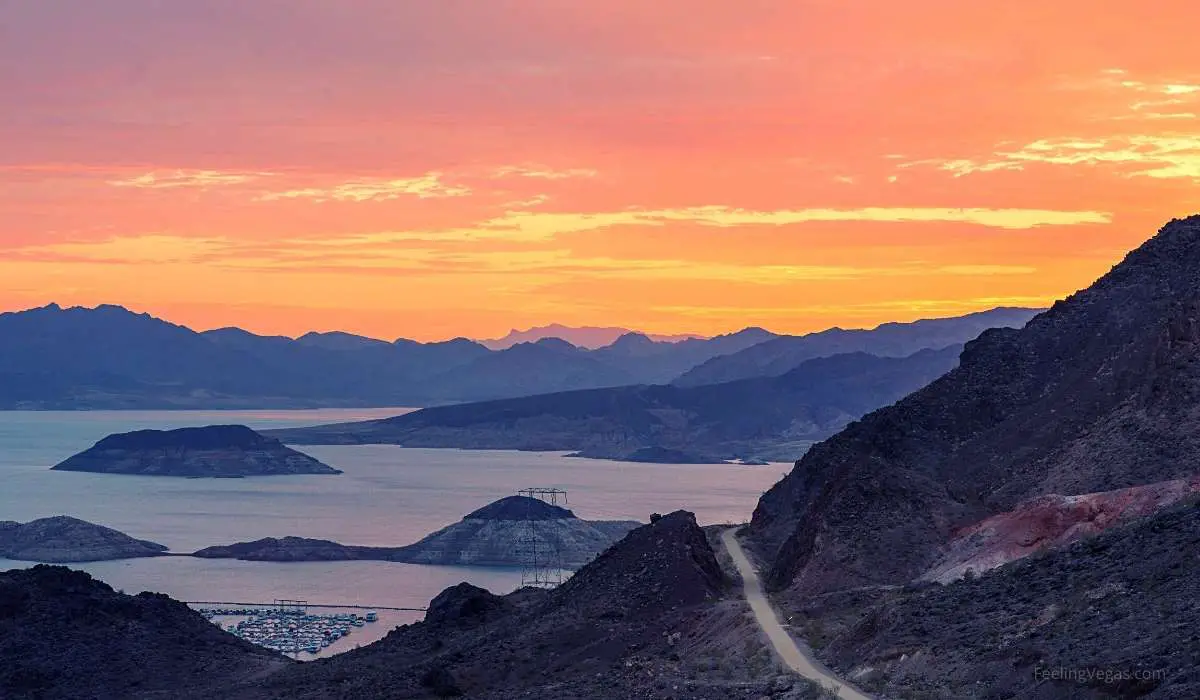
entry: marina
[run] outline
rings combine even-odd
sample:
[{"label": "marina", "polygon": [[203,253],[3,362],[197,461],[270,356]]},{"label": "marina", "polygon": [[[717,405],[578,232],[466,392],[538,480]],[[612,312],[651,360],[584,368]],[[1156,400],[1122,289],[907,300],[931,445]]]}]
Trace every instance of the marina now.
[{"label": "marina", "polygon": [[298,658],[305,654],[314,657],[332,645],[348,637],[354,630],[379,621],[378,611],[370,610],[361,615],[356,612],[321,614],[310,613],[308,601],[279,599],[268,605],[236,604],[226,607],[204,607],[196,609],[202,616],[232,634],[249,642]]}]

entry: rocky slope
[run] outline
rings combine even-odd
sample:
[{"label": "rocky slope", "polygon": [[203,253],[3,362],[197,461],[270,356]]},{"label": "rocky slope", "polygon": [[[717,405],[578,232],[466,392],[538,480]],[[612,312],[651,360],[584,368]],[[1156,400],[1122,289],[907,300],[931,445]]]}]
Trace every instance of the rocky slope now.
[{"label": "rocky slope", "polygon": [[938,562],[920,578],[946,583],[966,575],[977,574],[1044,550],[1062,547],[1138,518],[1147,516],[1200,492],[1200,475],[1189,478],[1112,491],[1074,496],[1046,495],[1022,503],[1012,511],[995,515],[955,533]]},{"label": "rocky slope", "polygon": [[205,558],[232,558],[256,561],[310,561],[375,560],[438,565],[493,566],[520,566],[523,562],[522,546],[527,538],[534,537],[541,552],[559,552],[565,568],[573,569],[589,562],[640,523],[630,521],[588,521],[577,518],[572,511],[524,496],[510,496],[492,503],[469,514],[458,522],[431,534],[414,544],[398,547],[380,547],[345,545],[329,541],[296,537],[270,538],[198,550],[193,556]]},{"label": "rocky slope", "polygon": [[993,699],[1048,700],[1135,698],[1182,700],[1200,697],[1200,644],[1195,625],[1200,615],[1200,507],[1193,503],[1172,508],[1044,555],[1033,556],[973,578],[948,585],[927,584],[906,587],[891,594],[858,623],[831,640],[821,654],[830,665],[860,677],[867,686],[890,697],[941,700]]},{"label": "rocky slope", "polygon": [[191,696],[222,697],[221,686],[292,664],[286,658],[227,634],[184,605],[159,594],[122,595],[85,573],[60,567],[40,565],[31,569],[0,572],[0,697],[10,700],[124,700],[131,698]]},{"label": "rocky slope", "polygon": [[517,566],[523,562],[522,546],[524,538],[533,537],[539,550],[558,552],[566,568],[576,568],[589,562],[640,523],[629,521],[586,521],[578,518],[569,510],[547,504],[537,499],[521,496],[510,496],[471,513],[458,522],[431,534],[416,543],[401,548],[393,555],[392,560],[414,563],[450,565]]},{"label": "rocky slope", "polygon": [[814,440],[826,437],[866,412],[895,401],[954,367],[960,350],[953,346],[939,350],[924,350],[903,358],[883,358],[857,353],[810,360],[783,376],[688,388],[669,386],[638,386],[552,394],[497,401],[432,408],[382,420],[267,432],[292,444],[393,443],[407,446],[579,451],[582,456],[647,461],[717,462],[732,458],[760,456],[794,458]]},{"label": "rocky slope", "polygon": [[808,452],[789,475],[760,499],[749,532],[760,555],[770,562],[769,584],[799,596],[859,586],[905,583],[934,566],[956,531],[1039,495],[1053,493],[1071,496],[1189,477],[1200,472],[1200,238],[1200,216],[1172,222],[1092,286],[1056,304],[1020,329],[992,329],[966,345],[957,369],[892,406],[874,412]]},{"label": "rocky slope", "polygon": [[779,336],[739,351],[715,357],[683,373],[673,383],[679,386],[693,386],[721,383],[754,377],[779,376],[814,358],[858,352],[884,357],[903,357],[925,349],[933,349],[962,344],[975,338],[989,328],[1020,327],[1041,310],[1001,307],[962,316],[937,319],[924,319],[909,323],[884,323],[872,329],[848,329],[835,328],[799,336]]},{"label": "rocky slope", "polygon": [[739,596],[724,597],[731,586],[706,537],[691,514],[680,511],[638,528],[556,590],[524,589],[501,597],[465,583],[447,589],[432,600],[424,621],[395,629],[383,640],[331,658],[298,664],[230,636],[178,603],[154,594],[122,595],[78,572],[46,566],[0,574],[0,695],[8,700],[207,698],[238,700],[353,698],[357,700],[404,698],[467,697],[483,700],[591,700],[598,698],[661,700],[727,700],[731,697],[816,700],[820,693],[796,679],[780,676]]},{"label": "rocky slope", "polygon": [[[383,698],[467,697],[488,700],[519,698],[570,700],[601,698],[702,698],[757,697],[769,693],[773,680],[768,657],[756,668],[739,655],[747,649],[762,651],[740,608],[728,608],[722,598],[729,585],[703,533],[690,513],[677,512],[637,529],[557,589],[549,591],[527,589],[501,598],[465,583],[447,590],[432,601],[424,622],[399,628],[379,643],[274,676],[252,686],[243,685],[228,697],[326,698],[334,686],[340,697]],[[708,670],[716,650],[723,649],[738,666],[727,673]]]},{"label": "rocky slope", "polygon": [[197,477],[227,477],[296,474],[338,474],[342,472],[243,426],[225,425],[164,431],[144,430],[107,436],[92,447],[54,466],[53,470],[121,474]]},{"label": "rocky slope", "polygon": [[56,516],[23,523],[11,521],[0,521],[0,558],[55,563],[100,561],[164,555],[168,548],[161,544],[133,538],[116,530],[66,516]]}]

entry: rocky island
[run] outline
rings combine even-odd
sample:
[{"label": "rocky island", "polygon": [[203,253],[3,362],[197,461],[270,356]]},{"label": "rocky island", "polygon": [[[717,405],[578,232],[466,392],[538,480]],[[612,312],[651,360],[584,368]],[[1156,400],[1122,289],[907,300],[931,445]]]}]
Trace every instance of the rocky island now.
[{"label": "rocky island", "polygon": [[120,474],[190,477],[231,477],[309,474],[338,474],[342,472],[242,425],[217,425],[164,431],[146,430],[110,435],[92,447],[54,466],[52,470]]},{"label": "rocky island", "polygon": [[398,547],[381,547],[346,545],[326,540],[295,537],[269,538],[198,550],[193,556],[205,558],[230,558],[254,561],[318,561],[373,560],[440,565],[519,566],[522,562],[519,545],[531,533],[547,551],[555,549],[560,553],[565,567],[573,570],[587,563],[641,523],[630,521],[589,521],[580,519],[570,510],[525,496],[510,496],[494,502],[469,514],[458,522],[441,529],[410,545]]},{"label": "rocky island", "polygon": [[0,557],[15,560],[57,563],[100,561],[165,555],[169,548],[158,543],[137,539],[116,530],[67,516],[56,516],[32,521],[24,524],[12,521],[0,521]]}]

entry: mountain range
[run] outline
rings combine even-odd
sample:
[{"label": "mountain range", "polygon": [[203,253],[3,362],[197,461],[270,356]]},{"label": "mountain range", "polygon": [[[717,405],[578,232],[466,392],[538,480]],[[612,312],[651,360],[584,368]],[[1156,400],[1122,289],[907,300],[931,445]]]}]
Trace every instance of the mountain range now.
[{"label": "mountain range", "polygon": [[[589,349],[597,349],[614,343],[622,336],[639,333],[630,329],[618,327],[575,327],[558,324],[552,324],[521,330],[513,329],[503,337],[478,341],[484,346],[494,350],[502,350],[524,342],[534,342],[547,338],[556,338],[564,340],[578,347]],[[647,334],[642,334],[654,342],[674,343],[686,340],[703,340],[707,337],[696,334]]]},{"label": "mountain range", "polygon": [[885,323],[870,329],[850,329],[835,328],[799,336],[778,336],[736,352],[715,356],[686,371],[672,383],[681,386],[697,386],[763,376],[779,376],[810,359],[846,353],[864,352],[883,357],[904,357],[925,348],[938,348],[970,341],[989,328],[1021,327],[1038,313],[1040,309],[999,307],[958,317],[920,320],[909,323]]},{"label": "mountain range", "polygon": [[740,350],[775,335],[758,328],[713,338],[661,344],[639,334],[627,334],[606,347],[591,351],[554,338],[517,344],[504,350],[492,350],[466,338],[427,343],[403,339],[390,342],[342,333],[310,333],[297,338],[257,335],[235,327],[199,332],[114,305],[65,308],[54,305],[0,315],[0,408],[172,408],[362,406],[429,405],[595,387],[667,381],[714,355]]},{"label": "mountain range", "polygon": [[961,345],[922,350],[904,358],[884,358],[859,352],[809,360],[779,377],[761,377],[693,388],[662,385],[604,388],[430,408],[387,419],[272,431],[268,434],[290,444],[341,444],[388,443],[419,447],[577,451],[582,456],[632,461],[715,462],[738,458],[794,459],[814,441],[825,438],[869,411],[897,400],[955,367]]},{"label": "mountain range", "polygon": [[[462,583],[436,596],[423,622],[398,628],[381,641],[322,662],[297,664],[212,634],[192,633],[208,623],[159,595],[124,596],[80,573],[49,566],[0,574],[0,655],[15,662],[0,667],[0,692],[19,697],[72,697],[81,686],[102,697],[330,697],[628,698],[830,697],[837,689],[813,694],[793,677],[771,678],[778,666],[747,611],[765,608],[784,636],[801,637],[829,669],[877,698],[1080,700],[1127,698],[1181,700],[1200,696],[1200,557],[1200,272],[1199,216],[1171,222],[1099,280],[1017,328],[989,329],[965,345],[953,370],[891,405],[873,411],[809,450],[786,477],[764,494],[741,536],[765,568],[770,597],[749,596],[758,583],[738,565],[748,597],[733,599],[729,554],[711,546],[733,534],[718,525],[706,533],[687,512],[652,517],[553,591],[523,589],[502,597]],[[469,420],[478,406],[457,408]]]},{"label": "mountain range", "polygon": [[[170,408],[270,408],[350,406],[426,406],[625,385],[668,383],[714,358],[733,355],[780,336],[755,326],[717,337],[660,342],[638,333],[625,333],[610,344],[593,350],[549,337],[495,351],[466,338],[426,343],[401,338],[391,342],[338,332],[306,334],[298,338],[258,335],[233,327],[201,332],[112,305],[64,308],[54,305],[0,315],[0,409]],[[1005,310],[958,319],[939,319],[874,331],[854,331],[859,350],[871,352],[877,332],[906,334],[908,348],[939,347],[968,340],[994,315],[1002,324],[1020,321]],[[897,345],[888,338],[880,354],[897,354]],[[808,356],[821,356],[823,350],[806,350]]]}]

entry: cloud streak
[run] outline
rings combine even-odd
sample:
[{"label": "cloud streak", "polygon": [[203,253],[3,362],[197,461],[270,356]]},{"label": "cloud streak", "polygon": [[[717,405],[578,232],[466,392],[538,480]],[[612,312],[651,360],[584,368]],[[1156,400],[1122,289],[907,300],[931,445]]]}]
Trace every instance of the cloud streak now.
[{"label": "cloud streak", "polygon": [[204,189],[227,186],[240,185],[271,176],[269,172],[227,172],[212,170],[175,170],[160,172],[156,171],[119,179],[109,180],[108,184],[118,187],[125,187],[143,189],[162,189],[195,188]]},{"label": "cloud streak", "polygon": [[439,172],[430,172],[421,176],[410,178],[386,179],[364,179],[341,183],[327,187],[307,187],[269,192],[259,196],[259,200],[267,202],[285,200],[309,200],[320,203],[329,201],[350,202],[368,202],[393,200],[406,196],[424,199],[463,197],[471,195],[473,190],[465,186],[448,184],[443,181],[443,174]]}]

